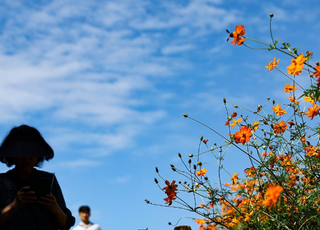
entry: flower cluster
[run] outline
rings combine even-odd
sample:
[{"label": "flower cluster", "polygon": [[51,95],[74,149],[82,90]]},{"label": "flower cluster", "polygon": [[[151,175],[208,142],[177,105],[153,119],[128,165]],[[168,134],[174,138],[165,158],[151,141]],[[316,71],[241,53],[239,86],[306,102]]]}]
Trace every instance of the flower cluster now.
[{"label": "flower cluster", "polygon": [[[180,153],[179,156],[185,168],[181,170],[171,165],[172,170],[188,180],[183,182],[179,181],[179,186],[164,179],[166,185],[163,189],[168,198],[164,198],[167,205],[172,207],[174,203],[181,208],[196,213],[201,216],[194,221],[199,224],[199,229],[320,229],[320,125],[315,123],[313,119],[318,118],[320,107],[320,64],[312,65],[310,61],[313,52],[307,51],[305,55],[296,49],[290,49],[290,44],[282,43],[283,47],[277,48],[277,41],[272,40],[272,44],[258,43],[267,45],[269,51],[274,50],[287,53],[291,60],[287,67],[287,73],[281,72],[289,78],[291,82],[285,84],[283,90],[289,102],[284,106],[272,101],[272,105],[269,105],[270,99],[263,105],[258,105],[256,110],[250,112],[255,117],[251,120],[243,115],[238,116],[238,112],[234,112],[229,115],[226,99],[222,99],[226,107],[227,119],[225,124],[228,129],[228,135],[223,135],[208,126],[204,125],[225,140],[224,144],[220,146],[208,147],[208,139],[200,138],[200,145],[204,145],[207,150],[188,155],[189,159],[186,163]],[[230,147],[234,147],[244,154],[248,156],[251,166],[245,169],[242,179],[237,171],[230,175],[230,182],[222,183],[220,175],[221,170],[227,171],[222,164],[224,151],[227,151]],[[212,153],[214,160],[218,162],[219,176],[219,184],[211,183],[208,173],[212,172],[199,160],[204,153]],[[244,36],[245,30],[243,25],[237,25],[234,32],[228,32],[233,45],[243,45],[245,41],[254,40]],[[305,70],[310,78],[310,85],[309,89],[303,89],[296,80],[295,76],[302,74]],[[193,194],[193,203],[189,203],[178,196],[178,192],[185,192]],[[265,67],[269,72],[278,69],[279,59],[275,58]],[[307,108],[302,107],[298,98],[305,101]],[[185,118],[198,122],[198,121],[185,114]],[[301,95],[296,96],[298,88],[302,91]],[[195,158],[197,163],[192,163]],[[233,107],[239,109],[238,105]]]}]

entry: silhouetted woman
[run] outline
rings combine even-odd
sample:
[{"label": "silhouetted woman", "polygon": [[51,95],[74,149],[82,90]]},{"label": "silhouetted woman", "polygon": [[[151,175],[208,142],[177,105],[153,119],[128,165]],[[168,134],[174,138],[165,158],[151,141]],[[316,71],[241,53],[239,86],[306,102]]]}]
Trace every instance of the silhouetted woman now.
[{"label": "silhouetted woman", "polygon": [[66,206],[62,192],[56,178],[53,174],[35,169],[34,167],[39,167],[46,160],[53,159],[54,153],[52,149],[43,138],[37,129],[26,125],[22,125],[12,129],[2,143],[0,147],[0,161],[9,167],[14,165],[14,168],[5,173],[0,173],[0,229],[13,230],[47,230],[68,229],[75,224],[75,220],[70,211]]}]

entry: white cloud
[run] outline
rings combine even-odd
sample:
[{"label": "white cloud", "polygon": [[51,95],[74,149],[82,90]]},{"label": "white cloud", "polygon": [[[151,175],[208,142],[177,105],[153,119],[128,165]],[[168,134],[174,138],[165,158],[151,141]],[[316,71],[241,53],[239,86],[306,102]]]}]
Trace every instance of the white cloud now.
[{"label": "white cloud", "polygon": [[66,162],[61,162],[59,165],[60,167],[67,168],[75,169],[80,168],[96,166],[101,164],[103,162],[96,161],[85,159],[78,159],[78,160]]}]

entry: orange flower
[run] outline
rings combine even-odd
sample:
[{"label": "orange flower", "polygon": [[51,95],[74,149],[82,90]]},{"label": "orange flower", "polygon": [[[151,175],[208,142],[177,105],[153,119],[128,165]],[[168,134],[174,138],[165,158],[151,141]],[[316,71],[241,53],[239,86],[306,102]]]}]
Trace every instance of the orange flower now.
[{"label": "orange flower", "polygon": [[176,192],[178,185],[175,184],[175,180],[174,179],[170,185],[170,183],[167,179],[165,182],[165,183],[167,186],[162,189],[165,190],[165,194],[166,193],[168,197],[164,199],[166,202],[166,204],[171,205],[173,200],[177,199],[176,198]]},{"label": "orange flower", "polygon": [[243,36],[245,34],[245,30],[243,25],[237,25],[235,28],[235,30],[230,36],[234,38],[231,42],[233,45],[242,45],[244,42],[245,41],[245,37],[240,37]]},{"label": "orange flower", "polygon": [[279,122],[281,123],[275,123],[273,128],[275,133],[282,134],[280,133],[286,132],[284,131],[288,128],[287,127],[286,123],[282,120],[282,121]]},{"label": "orange flower", "polygon": [[306,141],[305,135],[304,137],[303,135],[300,139],[301,142],[305,143]]},{"label": "orange flower", "polygon": [[320,106],[318,106],[314,103],[313,102],[313,107],[308,108],[308,112],[305,113],[305,115],[308,115],[306,116],[311,118],[311,121],[314,117],[315,116],[319,114],[318,110],[320,109]]},{"label": "orange flower", "polygon": [[173,200],[177,199],[175,198],[177,197],[169,196],[167,198],[163,198],[165,199],[163,200],[167,202],[164,204],[172,205]]},{"label": "orange flower", "polygon": [[249,141],[252,135],[251,130],[249,127],[245,126],[244,126],[240,128],[240,131],[239,131],[234,134],[234,138],[236,143],[240,143],[243,144]]},{"label": "orange flower", "polygon": [[170,183],[167,179],[165,182],[165,183],[167,186],[162,189],[166,191],[164,192],[168,195],[172,193],[176,193],[175,192],[177,189],[178,185],[175,184],[175,180],[174,179],[170,185]]},{"label": "orange flower", "polygon": [[299,88],[295,88],[294,85],[286,84],[283,90],[287,93],[290,92],[297,90]]},{"label": "orange flower", "polygon": [[320,73],[320,65],[316,65],[318,66],[314,67],[316,70],[313,74],[316,78],[318,78],[319,81]]},{"label": "orange flower", "polygon": [[301,73],[304,65],[304,62],[309,58],[305,58],[302,53],[295,59],[292,59],[291,62],[292,62],[290,66],[287,67],[288,71],[288,74],[293,75],[297,75]]},{"label": "orange flower", "polygon": [[283,187],[282,187],[278,185],[277,186],[269,185],[269,186],[265,194],[266,199],[261,203],[267,207],[274,206],[275,206],[278,198],[280,194],[283,190]]},{"label": "orange flower", "polygon": [[208,141],[208,139],[203,139],[204,140],[202,140],[204,144],[205,142],[205,145]]},{"label": "orange flower", "polygon": [[275,68],[278,64],[279,62],[279,58],[277,62],[276,60],[276,57],[274,57],[274,61],[272,63],[272,61],[268,64],[269,65],[264,67],[268,69],[268,73],[269,72]]},{"label": "orange flower", "polygon": [[241,116],[239,119],[235,120],[234,119],[232,124],[230,124],[231,129],[232,128],[234,128],[236,124],[240,123],[242,120]]},{"label": "orange flower", "polygon": [[239,174],[238,174],[235,172],[231,178],[232,184],[233,185],[237,182]]},{"label": "orange flower", "polygon": [[203,168],[198,171],[196,171],[197,176],[204,176],[208,170],[207,170],[204,168]]},{"label": "orange flower", "polygon": [[278,103],[276,107],[274,106],[272,107],[273,111],[277,114],[275,115],[282,116],[287,113],[285,109],[284,111],[281,106],[280,106]]},{"label": "orange flower", "polygon": [[299,104],[299,100],[298,102],[295,97],[293,97],[290,95],[288,99],[290,101],[295,104]]}]

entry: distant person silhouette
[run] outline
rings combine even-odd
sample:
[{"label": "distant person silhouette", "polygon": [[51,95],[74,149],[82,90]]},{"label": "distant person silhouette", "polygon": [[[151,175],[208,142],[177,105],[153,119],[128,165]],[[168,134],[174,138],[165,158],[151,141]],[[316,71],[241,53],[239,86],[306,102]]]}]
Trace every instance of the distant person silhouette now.
[{"label": "distant person silhouette", "polygon": [[68,230],[74,225],[75,220],[70,211],[66,206],[64,198],[56,177],[51,173],[35,169],[34,167],[40,167],[45,160],[53,159],[54,153],[52,149],[43,138],[38,130],[25,124],[12,129],[3,141],[0,147],[0,161],[9,167],[14,166],[14,168],[5,173],[0,173],[0,229],[11,230],[55,230],[59,229]]},{"label": "distant person silhouette", "polygon": [[89,221],[90,215],[90,207],[88,206],[81,206],[79,209],[79,216],[81,220],[81,223],[72,229],[75,230],[101,230],[100,226]]}]

